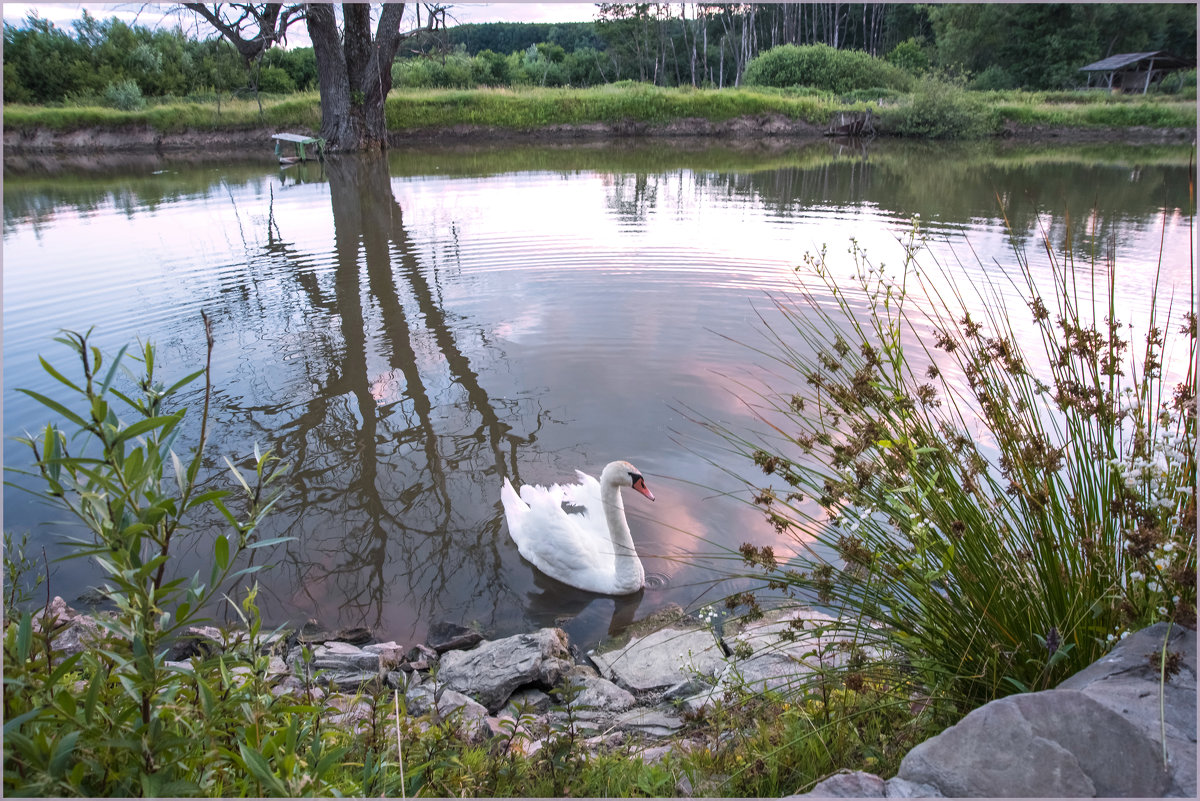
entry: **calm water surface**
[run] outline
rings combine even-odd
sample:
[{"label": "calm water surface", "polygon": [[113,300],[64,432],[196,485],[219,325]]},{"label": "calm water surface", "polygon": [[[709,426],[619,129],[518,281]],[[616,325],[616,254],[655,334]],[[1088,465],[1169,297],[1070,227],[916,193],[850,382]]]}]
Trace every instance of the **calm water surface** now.
[{"label": "calm water surface", "polygon": [[[54,391],[36,356],[73,369],[68,352],[50,341],[59,329],[95,330],[94,341],[111,352],[139,338],[157,343],[164,376],[180,376],[204,365],[203,309],[213,319],[215,339],[210,482],[225,487],[222,455],[245,466],[256,442],[291,464],[282,499],[261,534],[295,538],[265,555],[260,599],[271,622],[315,618],[328,626],[370,626],[382,637],[414,642],[436,618],[479,624],[497,637],[557,622],[585,643],[671,602],[692,609],[731,590],[699,555],[775,536],[753,511],[720,493],[736,488],[710,460],[727,458],[682,411],[685,407],[735,425],[752,423],[724,374],[753,376],[761,359],[728,338],[752,341],[757,311],[769,309],[768,296],[796,294],[802,255],[827,245],[832,268],[849,276],[852,238],[877,261],[899,264],[898,238],[919,214],[934,256],[960,277],[978,283],[1014,259],[997,198],[1004,199],[1018,244],[1041,266],[1040,231],[1083,264],[1115,243],[1123,313],[1144,319],[1161,240],[1167,281],[1182,298],[1191,293],[1187,148],[1017,149],[875,145],[868,151],[831,144],[745,149],[659,142],[597,146],[417,149],[280,169],[266,153],[208,162],[139,157],[75,163],[6,160],[4,193],[4,435],[10,438],[45,425],[43,412],[14,388]],[[520,557],[508,536],[498,496],[503,475],[529,484],[571,479],[576,467],[595,474],[614,458],[630,459],[643,471],[658,501],[627,493],[626,508],[652,584],[639,596],[618,600],[577,592],[543,576]],[[60,554],[61,514],[6,486],[3,525]],[[51,591],[73,599],[99,575],[75,560],[54,564]],[[201,520],[179,552],[182,572],[206,566],[214,529]],[[4,465],[27,468],[28,455],[8,438]],[[185,398],[199,405],[198,384]]]}]

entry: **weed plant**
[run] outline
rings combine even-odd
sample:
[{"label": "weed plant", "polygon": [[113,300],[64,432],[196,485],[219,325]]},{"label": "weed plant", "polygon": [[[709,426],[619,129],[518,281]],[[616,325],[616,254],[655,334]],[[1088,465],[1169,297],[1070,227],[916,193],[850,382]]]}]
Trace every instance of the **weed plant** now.
[{"label": "weed plant", "polygon": [[[1048,689],[1103,655],[1125,632],[1163,619],[1195,627],[1196,324],[1193,310],[1166,312],[1156,305],[1144,330],[1133,331],[1119,319],[1114,252],[1081,265],[1044,242],[1054,283],[1038,283],[1025,254],[991,283],[965,288],[924,249],[925,241],[914,223],[899,273],[890,278],[853,245],[854,286],[837,281],[824,253],[808,254],[798,272],[822,290],[775,303],[776,316],[762,318],[763,344],[751,346],[777,366],[768,388],[741,382],[744,399],[768,427],[758,432],[736,431],[712,420],[704,421],[746,467],[729,469],[778,535],[794,537],[796,557],[779,560],[771,547],[742,546],[742,559],[771,589],[825,608],[874,662],[913,672],[924,696],[964,712],[1010,692]],[[1005,302],[1001,285],[1025,297],[1027,310],[1016,313]],[[1159,304],[1158,277],[1148,276]]]}]

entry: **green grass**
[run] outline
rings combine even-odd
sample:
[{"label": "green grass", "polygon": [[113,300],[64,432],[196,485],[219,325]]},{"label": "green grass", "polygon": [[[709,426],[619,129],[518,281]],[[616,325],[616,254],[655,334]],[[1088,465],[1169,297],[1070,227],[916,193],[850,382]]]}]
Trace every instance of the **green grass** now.
[{"label": "green grass", "polygon": [[4,125],[6,130],[28,130],[42,128],[58,131],[72,131],[91,127],[107,129],[136,128],[146,127],[162,133],[179,133],[187,130],[206,131],[233,131],[272,127],[319,129],[320,121],[319,102],[315,92],[284,97],[264,98],[262,116],[254,100],[223,101],[219,109],[215,102],[194,103],[180,102],[152,105],[136,111],[124,111],[96,106],[70,106],[48,107],[13,104],[4,106]]},{"label": "green grass", "polygon": [[[640,123],[659,126],[688,117],[721,122],[739,117],[774,114],[824,127],[836,111],[883,110],[878,101],[905,108],[914,96],[889,90],[863,90],[846,97],[803,88],[732,88],[722,89],[663,88],[627,81],[589,89],[552,89],[548,88],[445,90],[392,90],[385,109],[390,131],[412,131],[462,125],[484,126],[521,131],[560,125]],[[320,129],[319,97],[313,92],[264,98],[262,114],[254,100],[223,101],[219,110],[214,102],[149,103],[143,110],[123,111],[95,106],[39,107],[13,104],[5,107],[4,125],[7,130],[51,129],[60,132],[90,127],[110,129],[145,127],[161,132],[244,130],[263,128]],[[1116,126],[1194,127],[1196,102],[1111,96],[1105,93],[1074,93],[1069,96],[1016,92],[961,93],[977,116],[986,114],[989,131],[997,120],[1028,124],[1093,127]],[[953,134],[980,135],[979,125],[952,125]],[[919,135],[931,126],[915,125],[911,133]]]},{"label": "green grass", "polygon": [[838,105],[819,97],[789,97],[777,92],[766,92],[743,89],[720,90],[666,89],[643,84],[624,83],[589,89],[540,89],[416,90],[390,96],[387,106],[389,130],[403,130],[468,124],[523,130],[553,125],[633,122],[663,124],[679,118],[698,118],[719,122],[742,116],[772,113],[823,124]]}]

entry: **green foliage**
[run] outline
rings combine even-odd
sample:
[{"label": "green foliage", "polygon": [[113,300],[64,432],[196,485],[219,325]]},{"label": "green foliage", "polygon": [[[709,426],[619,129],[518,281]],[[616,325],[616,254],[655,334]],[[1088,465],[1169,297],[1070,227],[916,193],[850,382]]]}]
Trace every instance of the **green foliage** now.
[{"label": "green foliage", "polygon": [[856,90],[876,87],[907,89],[912,81],[904,70],[861,51],[837,50],[827,45],[819,44],[805,46],[783,45],[769,49],[748,63],[743,79],[747,85],[776,87],[807,86],[843,94]]},{"label": "green foliage", "polygon": [[993,64],[974,77],[970,82],[970,88],[979,91],[1007,90],[1016,88],[1016,82],[1006,69],[999,65]]},{"label": "green foliage", "polygon": [[259,73],[258,80],[258,90],[265,93],[280,94],[288,94],[296,91],[296,84],[287,71],[278,67],[263,67]]},{"label": "green foliage", "polygon": [[991,110],[976,96],[963,89],[958,83],[928,76],[920,81],[907,102],[884,110],[881,129],[889,133],[901,136],[935,139],[975,139],[984,137],[996,130]]},{"label": "green foliage", "polygon": [[[212,689],[166,663],[167,646],[187,628],[204,620],[203,613],[230,583],[259,569],[236,566],[244,554],[278,541],[255,541],[255,529],[275,501],[270,487],[280,472],[272,456],[257,453],[250,480],[230,462],[230,469],[246,495],[246,511],[239,517],[226,505],[227,491],[202,488],[200,477],[211,388],[206,382],[199,438],[189,457],[176,451],[186,409],[172,408],[182,390],[208,371],[197,372],[165,385],[158,377],[152,344],[133,354],[125,347],[109,361],[85,334],[66,332],[56,340],[75,354],[79,374],[61,370],[42,358],[43,369],[62,387],[57,398],[19,388],[56,417],[39,435],[18,438],[33,454],[37,472],[12,471],[41,482],[42,490],[23,487],[73,517],[90,535],[68,539],[74,546],[68,558],[92,559],[104,575],[101,591],[116,611],[95,618],[100,630],[82,653],[56,660],[54,621],[38,619],[38,649],[33,648],[33,618],[28,612],[6,630],[4,662],[5,745],[4,778],[6,793],[85,796],[201,793],[214,778],[212,767],[222,761],[215,753],[196,746],[207,737],[232,744],[244,730],[206,730],[215,696]],[[176,577],[169,570],[170,552],[184,541],[196,548],[200,534],[190,521],[213,509],[228,523],[228,532],[207,531],[212,557],[208,576]],[[141,364],[138,373],[125,369],[128,363]],[[221,689],[226,699],[234,688]]]},{"label": "green foliage", "polygon": [[46,574],[37,570],[37,565],[27,553],[29,545],[29,533],[25,532],[18,542],[12,533],[5,531],[3,537],[3,604],[6,624],[9,618],[15,611],[28,604],[33,598],[33,594],[47,578]]},{"label": "green foliage", "polygon": [[130,111],[139,110],[145,107],[145,101],[136,82],[127,79],[115,84],[111,84],[104,90],[104,100],[107,105],[122,111]]},{"label": "green foliage", "polygon": [[929,56],[924,48],[916,38],[910,38],[898,44],[884,56],[884,60],[914,75],[920,75],[928,71],[931,65]]},{"label": "green foliage", "polygon": [[[770,417],[773,434],[746,434],[709,422],[755,474],[741,479],[771,527],[797,538],[796,558],[778,564],[771,549],[743,546],[742,557],[773,585],[827,609],[841,625],[885,655],[898,652],[931,699],[945,699],[962,712],[1010,692],[1050,688],[1100,657],[1122,633],[1166,618],[1194,627],[1196,604],[1196,324],[1193,310],[1165,319],[1156,311],[1136,341],[1118,316],[1114,260],[1090,266],[1060,261],[1046,240],[1052,278],[1040,285],[1020,250],[1014,271],[969,288],[944,269],[921,265],[922,238],[915,223],[900,270],[886,273],[853,244],[853,281],[837,279],[823,252],[806,256],[802,270],[824,289],[799,301],[778,300],[779,323],[767,323],[761,352],[775,360],[778,390],[755,391],[746,401]],[[1003,294],[1015,290],[1025,297],[1029,315],[1015,313]],[[1168,385],[1164,359],[1178,353],[1179,384]]]},{"label": "green foliage", "polygon": [[1186,57],[1196,52],[1196,20],[1194,4],[1048,4],[959,3],[930,5],[928,10],[940,66],[977,76],[993,66],[1006,70],[1014,86],[1032,89],[1057,89],[1078,86],[1087,81],[1078,68],[1112,54],[1162,50]]}]

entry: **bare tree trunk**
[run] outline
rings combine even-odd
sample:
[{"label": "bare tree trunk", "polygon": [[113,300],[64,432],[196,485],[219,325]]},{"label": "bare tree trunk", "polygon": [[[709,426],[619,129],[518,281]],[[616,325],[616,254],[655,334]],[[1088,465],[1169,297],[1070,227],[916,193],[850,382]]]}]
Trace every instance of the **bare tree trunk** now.
[{"label": "bare tree trunk", "polygon": [[[385,102],[392,85],[391,65],[403,37],[400,27],[405,7],[403,3],[384,3],[374,37],[370,29],[370,8],[367,4],[343,3],[344,36],[339,36],[333,6],[314,3],[309,5],[306,18],[317,61],[322,112],[321,134],[331,150],[355,151],[385,149],[387,145]],[[431,12],[427,22],[431,28],[437,18]]]}]

